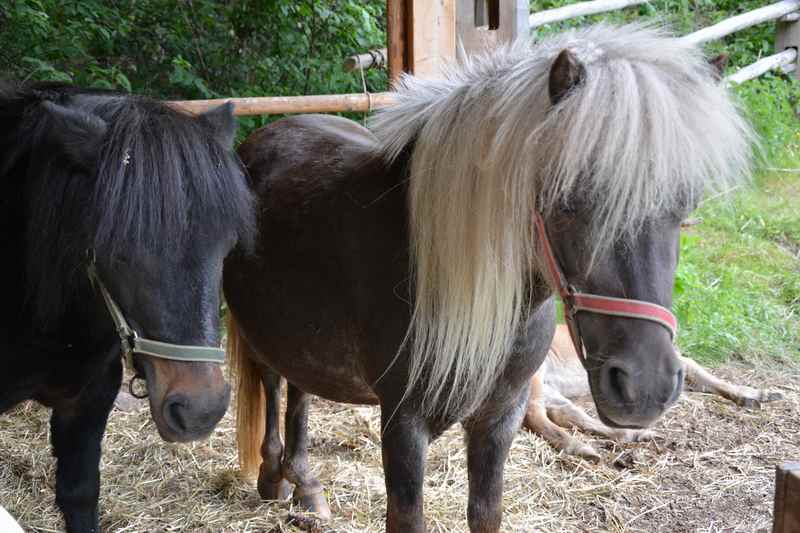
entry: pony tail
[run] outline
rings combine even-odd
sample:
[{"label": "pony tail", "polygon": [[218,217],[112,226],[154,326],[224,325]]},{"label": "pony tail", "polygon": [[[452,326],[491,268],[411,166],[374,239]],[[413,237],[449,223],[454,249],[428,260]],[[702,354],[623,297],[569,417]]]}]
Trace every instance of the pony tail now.
[{"label": "pony tail", "polygon": [[256,478],[262,459],[259,451],[265,435],[265,421],[266,403],[264,390],[259,369],[255,363],[253,350],[241,335],[239,326],[229,309],[227,320],[227,340],[226,351],[232,380],[236,396],[236,424],[238,453],[240,469],[244,476],[250,478]]}]

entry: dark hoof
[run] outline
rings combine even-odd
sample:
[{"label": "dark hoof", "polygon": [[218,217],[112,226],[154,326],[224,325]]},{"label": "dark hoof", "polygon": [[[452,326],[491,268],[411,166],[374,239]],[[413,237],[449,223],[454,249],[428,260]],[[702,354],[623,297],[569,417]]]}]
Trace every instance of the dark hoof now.
[{"label": "dark hoof", "polygon": [[328,521],[331,517],[331,512],[324,495],[321,489],[312,493],[305,493],[296,489],[293,501],[294,505],[300,510],[315,513],[318,518],[323,521]]},{"label": "dark hoof", "polygon": [[762,401],[767,402],[782,400],[785,397],[779,392],[769,391],[771,392],[767,392],[762,395]]},{"label": "dark hoof", "polygon": [[741,407],[749,409],[761,409],[761,403],[759,400],[750,398],[739,398],[736,403]]},{"label": "dark hoof", "polygon": [[277,482],[270,481],[259,477],[257,486],[258,492],[262,500],[271,501],[284,501],[289,499],[292,493],[291,486],[287,480],[283,479]]}]

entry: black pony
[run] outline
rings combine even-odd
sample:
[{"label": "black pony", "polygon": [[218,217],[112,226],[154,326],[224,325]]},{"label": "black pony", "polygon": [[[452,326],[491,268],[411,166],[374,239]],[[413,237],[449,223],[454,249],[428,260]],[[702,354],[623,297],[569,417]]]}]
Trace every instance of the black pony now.
[{"label": "black pony", "polygon": [[[56,500],[65,517],[68,532],[97,531],[100,445],[109,413],[121,382],[120,338],[99,289],[86,274],[91,267],[133,330],[142,336],[173,344],[217,347],[219,340],[219,289],[223,258],[237,242],[250,242],[253,229],[253,199],[238,160],[231,150],[236,126],[230,104],[195,118],[145,98],[49,83],[24,86],[0,86],[0,253],[6,268],[0,284],[5,303],[0,308],[0,413],[29,398],[52,408],[51,440],[57,463]],[[207,436],[227,409],[230,390],[217,363],[170,360],[139,353],[132,359],[137,371],[146,378],[152,416],[163,439],[170,441],[189,441]]]}]

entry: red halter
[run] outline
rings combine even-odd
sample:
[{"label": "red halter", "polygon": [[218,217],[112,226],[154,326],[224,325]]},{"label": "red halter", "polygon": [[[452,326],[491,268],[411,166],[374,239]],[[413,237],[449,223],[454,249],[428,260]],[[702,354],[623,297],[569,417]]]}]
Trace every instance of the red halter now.
[{"label": "red halter", "polygon": [[568,283],[554,255],[541,213],[537,212],[533,215],[539,241],[545,258],[551,281],[558,292],[564,306],[564,320],[568,327],[573,343],[580,358],[585,361],[584,347],[576,318],[578,312],[586,312],[646,320],[658,323],[666,328],[674,340],[677,330],[677,319],[668,309],[656,304],[639,300],[610,297],[578,292],[575,288]]}]

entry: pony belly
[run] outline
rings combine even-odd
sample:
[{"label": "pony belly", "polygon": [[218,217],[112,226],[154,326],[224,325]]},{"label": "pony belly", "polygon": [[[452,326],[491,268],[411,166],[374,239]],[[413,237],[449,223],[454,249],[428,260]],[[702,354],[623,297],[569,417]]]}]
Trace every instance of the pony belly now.
[{"label": "pony belly", "polygon": [[360,375],[343,369],[319,368],[307,367],[303,372],[280,372],[291,383],[305,392],[325,399],[342,403],[375,405],[379,403],[379,398],[371,387]]},{"label": "pony belly", "polygon": [[[354,404],[376,404],[380,401],[358,364],[356,357],[347,357],[348,353],[334,349],[335,344],[332,340],[326,350],[318,342],[313,343],[318,350],[311,346],[287,357],[290,351],[282,352],[280,357],[271,357],[267,351],[258,353],[260,361],[304,392],[332,401]],[[276,343],[268,343],[265,345],[274,347]]]}]

